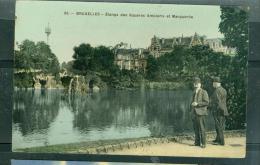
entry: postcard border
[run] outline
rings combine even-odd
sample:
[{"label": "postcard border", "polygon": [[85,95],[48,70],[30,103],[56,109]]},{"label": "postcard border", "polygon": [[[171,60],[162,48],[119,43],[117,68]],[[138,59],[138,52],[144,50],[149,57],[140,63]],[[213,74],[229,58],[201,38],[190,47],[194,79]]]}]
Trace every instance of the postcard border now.
[{"label": "postcard border", "polygon": [[140,1],[134,0],[117,0],[101,1],[97,0],[89,1],[85,1],[81,0],[81,2],[106,2],[137,3],[149,3],[178,4],[201,5],[214,5],[237,6],[250,6],[249,31],[249,43],[248,70],[247,111],[247,134],[246,157],[241,159],[235,158],[212,158],[180,157],[152,156],[132,156],[125,155],[121,156],[117,155],[97,155],[75,154],[64,154],[24,153],[12,152],[11,148],[12,142],[12,133],[11,129],[12,125],[12,102],[13,88],[12,84],[13,72],[13,53],[14,45],[15,1],[13,0],[0,0],[0,34],[5,40],[1,39],[0,50],[0,91],[4,90],[6,92],[0,92],[0,136],[0,162],[10,162],[11,159],[28,160],[59,160],[96,161],[119,162],[159,163],[187,163],[226,164],[259,164],[260,160],[259,154],[260,148],[260,133],[258,127],[260,124],[260,111],[256,108],[260,107],[260,104],[258,100],[260,96],[260,77],[255,75],[260,75],[260,41],[259,32],[255,31],[260,28],[260,13],[255,12],[260,8],[260,3],[244,0],[235,1],[231,0],[199,0],[195,1],[191,0],[144,0]]}]

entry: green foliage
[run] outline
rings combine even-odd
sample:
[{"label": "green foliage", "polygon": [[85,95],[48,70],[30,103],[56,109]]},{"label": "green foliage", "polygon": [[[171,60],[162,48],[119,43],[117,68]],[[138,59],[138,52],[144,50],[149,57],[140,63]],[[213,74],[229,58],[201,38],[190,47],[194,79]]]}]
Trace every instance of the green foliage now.
[{"label": "green foliage", "polygon": [[104,46],[94,47],[93,47],[89,44],[84,44],[84,43],[75,48],[74,46],[74,53],[73,57],[74,59],[72,68],[78,70],[82,73],[80,74],[85,74],[89,71],[102,72],[105,74],[110,74],[112,70],[114,70],[115,69],[114,64],[114,53],[108,48]]},{"label": "green foliage", "polygon": [[22,73],[18,73],[14,75],[14,86],[20,88],[32,88],[34,86],[33,75],[32,73],[28,73],[24,72]]},{"label": "green foliage", "polygon": [[45,73],[51,73],[55,75],[59,72],[59,62],[56,56],[52,52],[50,48],[46,43],[42,42],[37,42],[36,44],[32,41],[28,40],[24,40],[19,46],[19,50],[15,52],[15,68],[19,70],[27,70],[29,69],[40,70]]},{"label": "green foliage", "polygon": [[203,45],[197,45],[190,47],[185,47],[179,46],[175,47],[173,51],[158,58],[149,57],[147,62],[148,64],[146,77],[151,81],[172,82],[179,82],[182,86],[186,86],[191,83],[194,76],[199,76],[202,80],[203,87],[208,91],[209,95],[211,95],[213,91],[212,82],[212,77],[217,76],[221,77],[223,86],[227,89],[228,95],[228,109],[230,113],[230,117],[228,118],[227,127],[229,129],[239,129],[243,128],[245,121],[245,106],[246,104],[245,79],[240,72],[243,71],[244,66],[243,62],[238,63],[240,56],[232,57],[219,52],[215,52],[207,46]]},{"label": "green foliage", "polygon": [[161,81],[175,81],[177,77],[181,76],[184,72],[185,67],[186,63],[185,63],[187,56],[187,50],[182,46],[175,46],[173,51],[170,53],[168,53],[158,58],[158,60],[160,76]]},{"label": "green foliage", "polygon": [[74,51],[73,58],[75,59],[73,64],[73,68],[79,70],[83,72],[86,72],[88,70],[92,70],[93,68],[93,64],[94,50],[91,46],[90,44],[82,44],[77,47],[74,47]]},{"label": "green foliage", "polygon": [[135,88],[139,87],[141,82],[144,78],[144,75],[133,70],[128,70],[124,69],[121,71],[119,70],[117,75],[109,78],[112,80],[110,85],[117,88]]},{"label": "green foliage", "polygon": [[208,79],[213,76],[219,75],[223,76],[227,76],[231,67],[230,65],[232,58],[222,53],[215,52],[206,45],[195,45],[197,46],[190,47],[176,46],[173,51],[160,57],[157,59],[160,70],[160,81],[180,81],[184,82],[190,81],[192,77],[197,76],[202,77]]},{"label": "green foliage", "polygon": [[109,70],[114,69],[114,53],[108,48],[104,46],[100,46],[94,49],[94,57],[93,61],[95,62],[93,62],[95,65],[95,70],[102,71],[107,72],[105,73],[109,73],[106,71],[111,71]]},{"label": "green foliage", "polygon": [[238,61],[243,63],[243,69],[246,69],[247,56],[248,50],[248,13],[246,9],[244,9],[237,7],[221,7],[221,21],[219,25],[219,28],[220,32],[224,34],[224,44],[231,47],[235,47],[237,50]]},{"label": "green foliage", "polygon": [[74,61],[68,61],[70,62],[65,63],[67,62],[63,62],[61,65],[61,71],[62,73],[65,69],[67,71],[68,75],[77,74],[82,74],[82,72],[81,71],[76,69],[73,67],[74,63]]},{"label": "green foliage", "polygon": [[62,76],[64,77],[60,77],[62,78],[60,79],[63,86],[65,87],[69,87],[70,82],[72,78],[73,77],[67,76]]},{"label": "green foliage", "polygon": [[[112,86],[118,88],[132,88],[137,86],[137,82],[141,81],[143,78],[143,74],[132,70],[120,70],[118,66],[114,63],[115,57],[115,56],[112,50],[107,47],[103,46],[93,47],[89,44],[84,44],[84,43],[74,48],[74,54],[73,56],[74,60],[72,63],[72,68],[71,68],[69,63],[65,64],[64,62],[63,67],[66,68],[74,73],[82,74],[83,75],[87,75],[91,73],[95,74],[98,73],[100,78],[99,83],[97,83],[102,85],[101,80],[105,82],[110,86]],[[156,65],[153,66],[157,67]]]},{"label": "green foliage", "polygon": [[19,52],[21,51],[16,51],[14,52],[15,60],[14,67],[20,69],[30,69],[29,62],[29,56],[27,56],[23,53]]},{"label": "green foliage", "polygon": [[158,76],[159,67],[158,62],[152,55],[149,55],[147,59],[146,75],[146,78],[149,80],[154,80],[154,79],[156,80]]},{"label": "green foliage", "polygon": [[56,80],[60,79],[59,78],[59,62],[56,56],[52,52],[50,48],[47,44],[43,42],[39,42],[35,43],[32,41],[28,40],[24,40],[19,46],[19,50],[16,50],[14,56],[15,54],[15,64],[14,64],[16,71],[14,78],[15,85],[16,87],[25,88],[33,87],[34,85],[33,76],[39,72],[50,74],[54,75]]},{"label": "green foliage", "polygon": [[221,22],[219,26],[219,30],[223,33],[225,38],[224,43],[228,46],[235,47],[237,51],[237,55],[232,62],[232,67],[229,76],[224,79],[227,83],[227,87],[229,95],[228,102],[228,108],[230,112],[230,116],[227,121],[227,128],[232,129],[243,128],[245,124],[246,106],[246,89],[247,65],[248,43],[248,14],[247,10],[238,7],[234,8],[226,7],[221,7]]}]

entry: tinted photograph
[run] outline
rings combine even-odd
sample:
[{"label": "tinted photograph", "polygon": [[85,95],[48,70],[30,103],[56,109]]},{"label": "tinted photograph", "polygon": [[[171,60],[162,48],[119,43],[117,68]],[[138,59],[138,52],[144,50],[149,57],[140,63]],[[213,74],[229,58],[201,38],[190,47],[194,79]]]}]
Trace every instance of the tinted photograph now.
[{"label": "tinted photograph", "polygon": [[12,134],[12,150],[18,152],[61,153],[131,155],[170,156],[244,158],[245,154],[246,140],[246,108],[248,33],[248,7],[236,7],[191,5],[87,2],[39,1],[17,1],[16,6],[15,35],[13,115]]}]

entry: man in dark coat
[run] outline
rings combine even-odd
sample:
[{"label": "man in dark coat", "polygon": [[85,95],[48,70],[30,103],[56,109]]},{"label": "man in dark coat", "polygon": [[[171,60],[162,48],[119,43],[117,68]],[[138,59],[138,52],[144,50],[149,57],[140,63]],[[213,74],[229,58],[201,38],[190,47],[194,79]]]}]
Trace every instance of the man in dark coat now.
[{"label": "man in dark coat", "polygon": [[194,78],[194,86],[195,90],[194,91],[193,98],[191,106],[191,110],[193,124],[195,135],[195,146],[200,146],[203,148],[207,147],[206,146],[206,136],[205,123],[205,119],[207,115],[207,108],[209,104],[209,98],[207,93],[208,92],[201,88],[201,82],[200,78],[196,78],[198,77]]},{"label": "man in dark coat", "polygon": [[219,77],[214,77],[213,80],[213,86],[215,89],[211,97],[210,102],[210,107],[214,117],[216,133],[217,133],[216,138],[213,142],[216,144],[223,145],[225,145],[224,137],[225,121],[225,116],[229,116],[226,104],[227,94],[226,90],[221,86],[221,82]]}]

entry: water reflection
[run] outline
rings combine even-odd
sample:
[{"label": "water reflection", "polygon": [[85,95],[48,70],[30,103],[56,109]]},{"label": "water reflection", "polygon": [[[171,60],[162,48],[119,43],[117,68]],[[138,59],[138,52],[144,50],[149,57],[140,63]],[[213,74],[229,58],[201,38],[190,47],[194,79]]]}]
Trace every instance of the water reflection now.
[{"label": "water reflection", "polygon": [[173,135],[181,133],[187,133],[192,131],[191,121],[189,117],[189,108],[191,100],[191,92],[187,91],[177,91],[173,92],[163,91],[156,91],[147,93],[147,99],[146,103],[147,107],[147,120],[149,123],[149,128],[153,136],[162,136]]},{"label": "water reflection", "polygon": [[108,127],[110,127],[113,121],[114,115],[114,111],[111,105],[113,103],[109,103],[109,97],[106,93],[102,93],[102,95],[97,94],[78,96],[71,97],[69,103],[70,101],[70,106],[72,111],[74,115],[73,126],[81,131],[85,132],[89,131],[93,127],[99,130],[102,130]]},{"label": "water reflection", "polygon": [[59,110],[60,97],[60,93],[56,91],[47,91],[49,92],[39,90],[33,91],[35,90],[30,90],[26,91],[22,90],[20,91],[16,91],[14,95],[14,102],[13,119],[13,123],[15,124],[19,124],[20,132],[21,130],[22,135],[26,135],[31,133],[34,132],[39,132],[45,129],[49,128],[50,125],[58,114]]},{"label": "water reflection", "polygon": [[[21,91],[15,91],[14,97],[13,126],[13,133],[14,137],[13,142],[14,148],[25,147],[30,139],[30,146],[37,146],[55,144],[79,142],[80,141],[89,141],[107,139],[128,138],[150,136],[168,136],[184,133],[193,133],[191,121],[189,114],[189,108],[192,92],[187,90],[177,91],[140,90],[134,91],[125,91],[109,90],[98,93],[68,96],[62,90],[30,91],[19,90]],[[213,128],[213,122],[209,121],[209,129]],[[40,136],[45,138],[44,142],[38,139],[36,139]],[[17,137],[22,136],[22,138]]]}]

